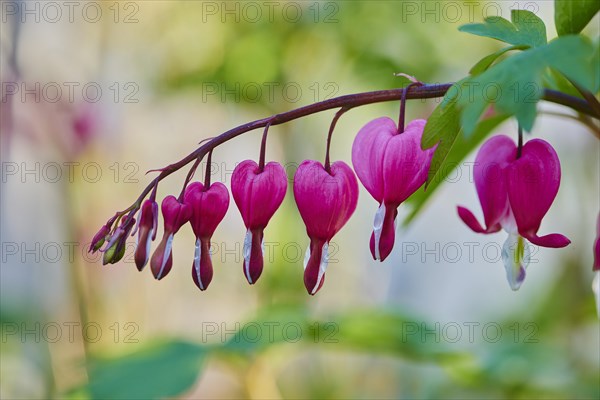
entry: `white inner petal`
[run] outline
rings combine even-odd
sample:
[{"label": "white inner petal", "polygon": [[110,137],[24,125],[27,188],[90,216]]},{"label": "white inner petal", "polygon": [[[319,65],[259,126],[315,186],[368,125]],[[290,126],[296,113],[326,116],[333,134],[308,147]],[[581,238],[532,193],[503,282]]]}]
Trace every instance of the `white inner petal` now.
[{"label": "white inner petal", "polygon": [[600,271],[596,271],[595,274],[592,284],[592,289],[595,295],[596,305],[598,317],[600,320]]},{"label": "white inner petal", "polygon": [[[151,244],[153,232],[153,228],[148,234],[146,241],[146,255],[143,266],[144,266],[147,264],[150,254],[151,248]],[[139,236],[139,235],[135,237],[137,238],[136,241],[140,240],[139,239]],[[137,248],[137,243],[136,246]]]},{"label": "white inner petal", "polygon": [[198,238],[197,237],[195,246],[194,263],[194,269],[196,274],[197,280],[200,286],[201,290],[204,290],[204,286],[202,282],[200,271],[200,263],[202,252],[200,239]]},{"label": "white inner petal", "polygon": [[527,242],[524,238],[517,234],[510,233],[502,248],[502,259],[505,267],[507,279],[512,290],[517,291],[525,278],[525,272],[530,260],[530,248]]},{"label": "white inner petal", "polygon": [[244,243],[243,251],[244,261],[244,269],[248,282],[252,284],[252,279],[250,275],[249,266],[251,254],[252,242],[252,232],[248,229],[245,236]]},{"label": "white inner petal", "polygon": [[304,270],[306,270],[308,262],[310,258],[311,252],[310,248],[310,244],[309,244],[306,250],[304,260]]},{"label": "white inner petal", "polygon": [[167,239],[167,241],[163,257],[161,268],[159,272],[158,279],[162,277],[166,263],[171,253],[172,245],[172,243],[174,235],[170,234]]},{"label": "white inner petal", "polygon": [[327,242],[323,245],[321,259],[320,261],[318,277],[316,284],[312,291],[313,296],[314,295],[318,289],[320,285],[327,268],[328,264],[329,257],[328,250],[328,244]]},{"label": "white inner petal", "polygon": [[374,242],[375,260],[381,260],[379,246],[385,215],[386,208],[383,202],[375,214],[374,221],[373,229],[374,237]]}]

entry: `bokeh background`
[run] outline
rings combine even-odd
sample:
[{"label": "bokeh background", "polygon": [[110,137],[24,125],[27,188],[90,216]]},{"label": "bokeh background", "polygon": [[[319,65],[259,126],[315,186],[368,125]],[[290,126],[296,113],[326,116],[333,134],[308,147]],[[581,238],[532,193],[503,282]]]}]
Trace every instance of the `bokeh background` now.
[{"label": "bokeh background", "polygon": [[[174,242],[174,268],[168,277],[158,283],[147,269],[139,273],[133,262],[134,238],[122,262],[102,267],[101,256],[86,254],[92,236],[108,217],[130,205],[152,178],[144,172],[170,164],[192,151],[199,141],[246,122],[343,94],[400,87],[407,82],[393,73],[404,72],[430,83],[455,81],[466,75],[471,65],[501,44],[458,32],[458,26],[492,15],[510,16],[509,8],[528,8],[546,21],[549,37],[555,37],[552,2],[270,1],[266,2],[172,1],[41,2],[2,2],[1,59],[2,97],[2,225],[0,398],[256,398],[598,398],[600,394],[599,326],[590,285],[593,243],[599,206],[599,142],[585,127],[556,113],[570,114],[570,110],[545,103],[532,135],[551,141],[562,160],[562,186],[540,232],[562,232],[573,241],[565,250],[534,248],[527,278],[519,292],[509,290],[499,252],[506,234],[475,235],[458,220],[454,207],[461,203],[481,214],[470,172],[474,153],[459,165],[416,219],[408,226],[399,225],[394,252],[384,263],[373,262],[367,248],[377,204],[362,187],[357,212],[334,240],[334,250],[323,289],[314,297],[305,294],[302,265],[308,240],[290,188],[295,167],[304,159],[324,159],[326,134],[334,110],[271,128],[266,158],[284,163],[291,179],[287,197],[265,232],[267,250],[264,273],[257,284],[249,287],[242,272],[243,223],[233,202],[213,238],[215,276],[207,292],[199,292],[190,277],[194,240],[190,227],[183,227]],[[356,108],[340,119],[333,139],[332,158],[349,162],[353,137],[363,124],[381,115],[397,118],[398,101]],[[228,184],[237,161],[258,158],[261,132],[255,131],[220,146],[213,154],[213,179]],[[180,192],[186,169],[160,183],[159,198]],[[409,101],[408,118],[426,118],[438,102]],[[515,136],[516,124],[508,121],[496,131]],[[586,31],[598,35],[597,16]],[[401,206],[399,221],[409,213],[410,206]]]}]

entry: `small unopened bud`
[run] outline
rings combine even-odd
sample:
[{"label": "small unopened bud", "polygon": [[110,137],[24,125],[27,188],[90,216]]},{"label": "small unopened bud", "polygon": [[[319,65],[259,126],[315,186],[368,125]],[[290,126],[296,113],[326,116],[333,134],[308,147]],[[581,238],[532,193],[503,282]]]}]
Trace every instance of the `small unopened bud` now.
[{"label": "small unopened bud", "polygon": [[103,256],[103,265],[116,263],[122,259],[125,253],[127,239],[135,224],[135,218],[130,219],[125,221],[118,227],[110,238]]},{"label": "small unopened bud", "polygon": [[110,227],[107,225],[103,225],[100,229],[95,235],[93,238],[89,248],[88,252],[94,253],[99,250],[102,245],[104,244],[106,237],[110,232]]}]

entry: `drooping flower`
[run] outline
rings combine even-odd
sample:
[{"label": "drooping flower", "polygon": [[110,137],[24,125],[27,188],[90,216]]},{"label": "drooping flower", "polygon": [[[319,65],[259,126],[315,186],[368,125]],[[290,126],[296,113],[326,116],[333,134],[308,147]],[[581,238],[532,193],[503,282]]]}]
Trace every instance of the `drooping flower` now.
[{"label": "drooping flower", "polygon": [[592,285],[592,288],[595,295],[596,304],[598,317],[600,318],[600,213],[597,222],[597,235],[594,247],[594,263],[593,265],[594,277]]},{"label": "drooping flower", "polygon": [[108,242],[104,250],[103,261],[103,265],[116,263],[122,259],[125,253],[127,239],[135,224],[135,218],[125,218],[119,227],[118,226],[108,240]]},{"label": "drooping flower", "polygon": [[210,252],[210,240],[219,223],[221,222],[225,215],[229,205],[229,194],[226,187],[222,183],[218,182],[212,184],[208,187],[199,182],[195,182],[187,186],[184,197],[184,203],[190,207],[191,214],[190,223],[196,237],[194,258],[192,266],[192,277],[197,287],[201,290],[206,290],[212,279],[213,273],[213,269]]},{"label": "drooping flower", "polygon": [[485,228],[481,226],[471,211],[463,207],[458,206],[458,214],[465,224],[478,233],[493,233],[503,229],[510,234],[502,249],[502,257],[506,270],[508,282],[513,290],[518,290],[525,278],[525,270],[529,262],[530,252],[526,240],[543,247],[559,248],[567,246],[570,242],[569,238],[557,233],[541,236],[537,235],[542,220],[555,198],[560,185],[561,170],[558,156],[550,144],[540,139],[530,140],[523,146],[521,156],[517,158],[518,150],[513,140],[506,136],[494,136],[484,143],[478,153],[474,167],[474,178],[485,221]]},{"label": "drooping flower", "polygon": [[354,141],[352,151],[352,160],[354,168],[358,177],[369,193],[379,202],[380,206],[375,215],[373,232],[370,241],[370,247],[373,258],[381,261],[385,260],[392,250],[395,239],[395,222],[398,206],[409,197],[425,183],[433,154],[434,148],[421,150],[421,140],[426,121],[421,119],[410,122],[403,133],[399,133],[395,122],[389,118],[383,117],[371,121],[361,128]]},{"label": "drooping flower", "polygon": [[180,228],[183,225],[190,219],[192,211],[190,206],[184,203],[180,203],[178,199],[171,195],[162,200],[161,208],[164,220],[164,229],[163,238],[153,254],[151,260],[151,269],[156,279],[160,280],[170,272],[172,265],[172,244],[173,238]]},{"label": "drooping flower", "polygon": [[110,232],[110,228],[111,228],[108,224],[104,224],[100,229],[94,236],[90,244],[90,246],[88,252],[94,253],[100,249],[101,248]]},{"label": "drooping flower", "polygon": [[284,168],[278,162],[270,162],[265,165],[263,171],[253,160],[246,160],[239,164],[233,172],[231,186],[233,197],[242,217],[247,230],[244,242],[244,261],[243,268],[246,278],[250,284],[254,284],[259,278],[263,269],[263,232],[269,221],[281,204],[285,196],[287,188],[287,178]]},{"label": "drooping flower", "polygon": [[329,242],[338,231],[342,228],[352,215],[356,208],[358,197],[358,182],[352,170],[346,163],[339,161],[332,164],[329,173],[319,161],[307,160],[301,163],[294,177],[294,196],[301,216],[306,226],[307,233],[310,239],[310,244],[305,257],[304,283],[309,294],[313,295],[320,289],[323,284],[329,256],[328,252]]},{"label": "drooping flower", "polygon": [[140,213],[140,216],[138,222],[138,237],[134,257],[136,265],[139,271],[142,271],[149,259],[151,242],[155,240],[157,232],[158,218],[158,205],[154,200],[148,199],[143,203]]}]

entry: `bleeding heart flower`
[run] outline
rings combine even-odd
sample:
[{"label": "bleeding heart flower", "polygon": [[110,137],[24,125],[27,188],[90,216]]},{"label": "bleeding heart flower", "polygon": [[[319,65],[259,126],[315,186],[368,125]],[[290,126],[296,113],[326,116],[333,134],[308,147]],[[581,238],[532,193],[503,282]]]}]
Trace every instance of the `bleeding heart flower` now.
[{"label": "bleeding heart flower", "polygon": [[196,237],[195,252],[192,268],[192,276],[195,284],[201,290],[206,290],[212,279],[213,273],[213,269],[210,252],[210,240],[215,230],[226,214],[229,204],[229,194],[226,187],[222,183],[218,182],[211,184],[208,188],[199,182],[195,182],[187,186],[184,197],[184,203],[189,206],[192,213],[190,221],[193,231]]},{"label": "bleeding heart flower", "polygon": [[180,203],[178,199],[171,195],[162,200],[161,208],[164,220],[164,230],[163,237],[159,245],[153,254],[151,260],[151,269],[156,279],[160,280],[170,272],[172,265],[172,243],[174,235],[190,218],[192,213],[191,207],[184,203]]},{"label": "bleeding heart flower", "polygon": [[361,182],[372,196],[379,202],[380,206],[375,215],[373,232],[370,241],[370,248],[374,259],[382,261],[389,255],[393,248],[395,237],[395,222],[398,206],[409,197],[425,183],[433,154],[435,148],[421,150],[421,140],[426,121],[421,119],[410,122],[403,133],[398,133],[398,129],[394,121],[386,117],[382,117],[367,123],[358,133],[354,141],[352,151],[352,162],[357,175]]},{"label": "bleeding heart flower", "polygon": [[138,226],[137,229],[139,229],[134,257],[136,265],[139,271],[142,271],[149,259],[150,253],[151,242],[155,240],[157,232],[158,218],[158,204],[153,200],[148,199],[143,203],[138,222]]},{"label": "bleeding heart flower", "polygon": [[281,204],[285,196],[287,188],[287,178],[284,168],[278,162],[268,162],[261,172],[258,165],[253,160],[246,160],[239,164],[233,171],[231,187],[234,200],[242,216],[247,231],[244,242],[244,261],[243,268],[246,278],[250,284],[254,284],[260,277],[263,267],[263,232],[269,221]]},{"label": "bleeding heart flower", "polygon": [[324,276],[328,262],[328,247],[331,239],[342,228],[352,215],[356,208],[358,197],[358,182],[352,170],[346,163],[339,161],[332,164],[329,173],[319,161],[307,160],[301,163],[294,177],[294,195],[299,211],[307,229],[307,233],[310,238],[310,245],[306,252],[304,268],[304,283],[309,294],[313,295],[323,286]]},{"label": "bleeding heart flower", "polygon": [[521,156],[517,159],[517,146],[508,136],[497,136],[488,140],[481,147],[476,158],[474,169],[474,180],[483,211],[486,227],[481,226],[471,211],[463,207],[458,207],[459,217],[474,231],[480,233],[493,233],[503,229],[508,232],[509,236],[503,247],[502,256],[510,286],[514,290],[518,290],[525,278],[525,270],[529,262],[530,252],[525,239],[539,246],[557,248],[568,246],[571,240],[560,234],[551,234],[540,237],[537,233],[543,218],[549,209],[559,189],[561,172],[558,156],[550,144],[540,139],[532,139],[523,146]]}]

